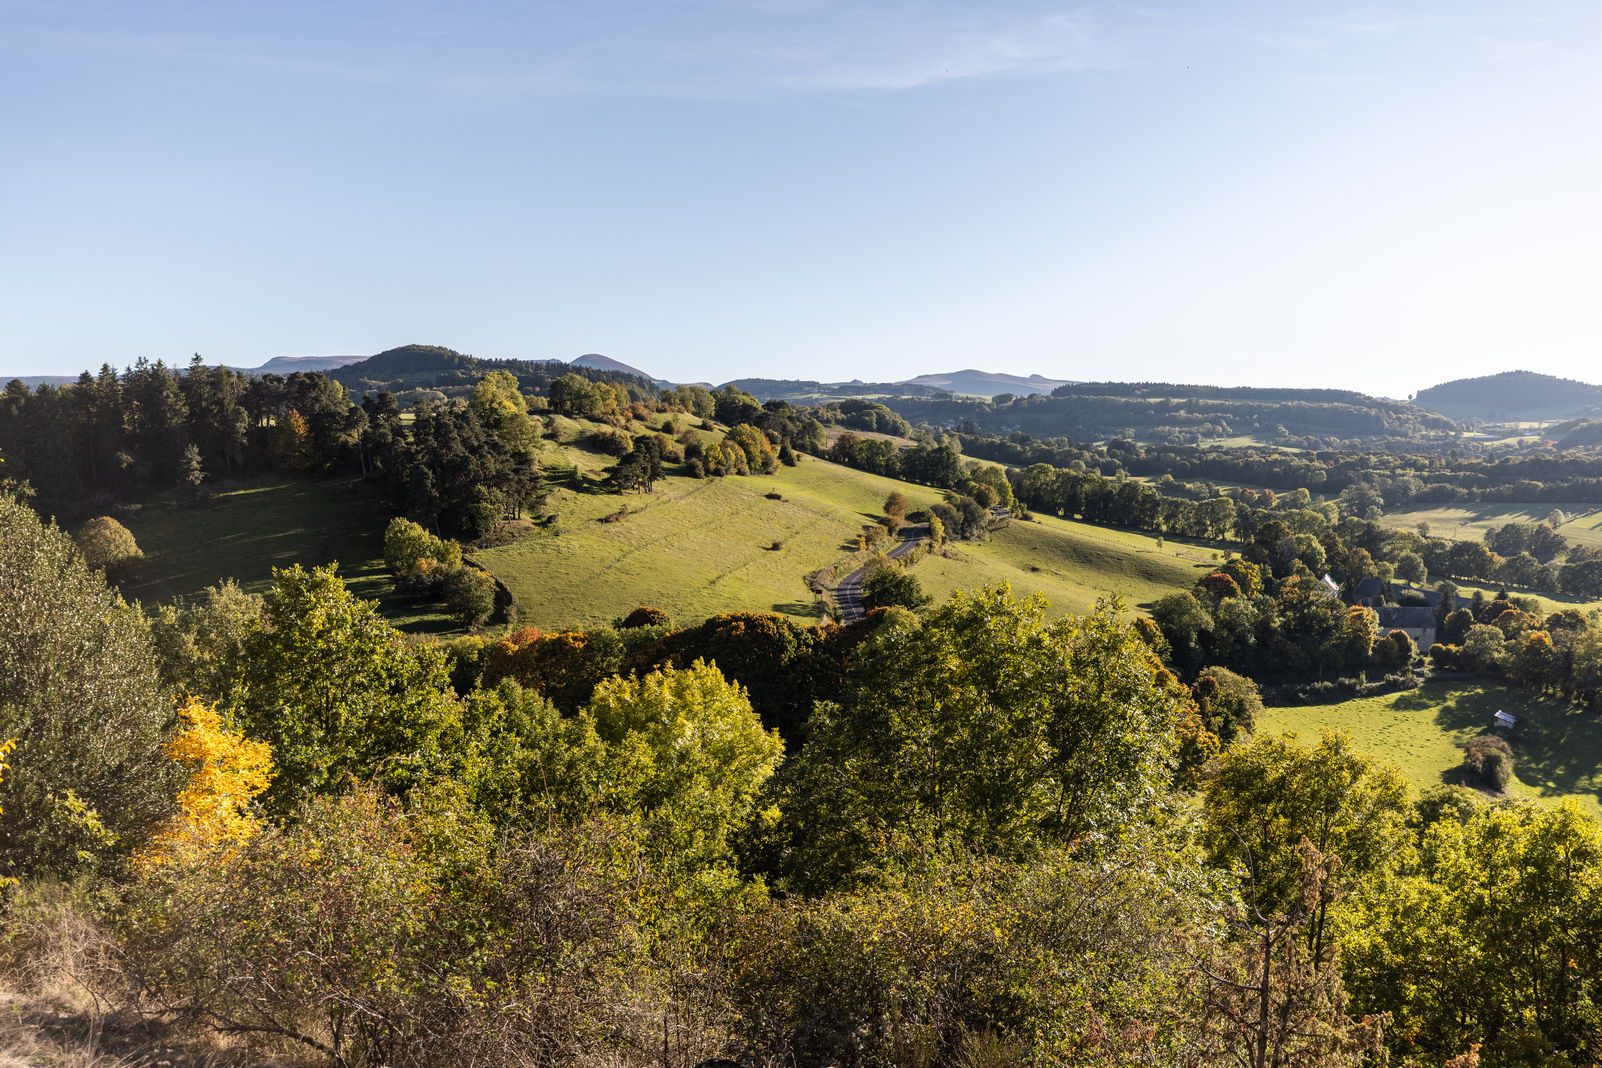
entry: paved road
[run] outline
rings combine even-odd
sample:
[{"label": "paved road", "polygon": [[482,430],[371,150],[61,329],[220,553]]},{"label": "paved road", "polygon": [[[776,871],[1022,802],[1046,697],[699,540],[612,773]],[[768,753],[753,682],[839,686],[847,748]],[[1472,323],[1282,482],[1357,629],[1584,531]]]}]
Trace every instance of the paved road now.
[{"label": "paved road", "polygon": [[[837,606],[840,611],[842,622],[849,624],[862,618],[867,614],[861,603],[861,590],[868,568],[863,566],[840,581],[835,589]],[[900,541],[885,554],[892,559],[899,559],[910,553],[928,534],[928,524],[910,524],[900,529]]]}]

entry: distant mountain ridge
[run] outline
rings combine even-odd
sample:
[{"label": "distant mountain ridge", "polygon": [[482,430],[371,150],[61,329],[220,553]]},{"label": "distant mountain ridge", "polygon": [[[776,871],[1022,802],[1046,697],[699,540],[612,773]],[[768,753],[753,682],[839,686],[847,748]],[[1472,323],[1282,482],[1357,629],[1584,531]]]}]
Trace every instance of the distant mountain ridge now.
[{"label": "distant mountain ridge", "polygon": [[[524,392],[542,393],[552,380],[572,372],[590,379],[624,385],[638,396],[653,396],[659,387],[655,381],[639,373],[555,359],[537,360],[474,357],[442,346],[414,344],[395,348],[325,373],[359,397],[365,393],[389,392],[405,399],[424,389],[450,396],[466,395],[483,375],[501,369],[514,374]],[[603,356],[593,358],[615,364]]]},{"label": "distant mountain ridge", "polygon": [[1414,399],[1414,404],[1455,419],[1479,419],[1492,422],[1562,420],[1602,414],[1602,386],[1526,371],[1511,371],[1493,375],[1455,380],[1420,391]]},{"label": "distant mountain ridge", "polygon": [[663,388],[671,387],[673,383],[656,377],[630,365],[603,355],[591,353],[583,355],[569,362],[574,368],[586,368],[632,375],[653,382]]},{"label": "distant mountain ridge", "polygon": [[[342,356],[275,356],[258,367],[228,366],[251,377],[272,373],[286,376],[296,372],[328,371],[364,360],[366,356],[356,355]],[[40,375],[36,376],[24,376],[0,377],[0,384],[7,383],[14,379],[22,382],[29,390],[35,390],[41,385],[47,384],[59,387],[77,382],[80,375]],[[168,364],[182,372],[186,364]]]},{"label": "distant mountain ridge", "polygon": [[1060,386],[1072,384],[1072,380],[1050,379],[1035,373],[1025,377],[1004,373],[986,372],[973,369],[963,369],[956,372],[927,374],[903,380],[903,384],[925,386],[958,394],[983,397],[989,397],[1002,393],[1021,395],[1048,394]]},{"label": "distant mountain ridge", "polygon": [[273,357],[259,367],[251,368],[235,366],[232,368],[253,376],[271,373],[286,375],[297,372],[328,371],[367,359],[368,357],[361,355],[344,355],[342,356],[281,356]]},{"label": "distant mountain ridge", "polygon": [[758,378],[744,378],[725,383],[747,391],[763,400],[775,399],[840,398],[859,396],[889,396],[922,397],[942,393],[988,399],[1000,394],[1019,396],[1045,395],[1062,386],[1076,384],[1071,380],[1051,379],[1038,374],[1024,376],[971,369],[945,373],[927,373],[912,378],[889,382],[867,382],[857,379],[847,382]]}]

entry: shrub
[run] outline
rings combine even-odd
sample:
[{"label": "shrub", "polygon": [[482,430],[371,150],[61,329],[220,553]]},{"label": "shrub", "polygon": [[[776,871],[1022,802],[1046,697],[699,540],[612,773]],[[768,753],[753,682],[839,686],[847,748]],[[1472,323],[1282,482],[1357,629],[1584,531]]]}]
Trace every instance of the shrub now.
[{"label": "shrub", "polygon": [[1464,768],[1495,792],[1504,792],[1512,779],[1514,772],[1514,757],[1511,747],[1504,739],[1491,735],[1484,735],[1470,740],[1465,747]]},{"label": "shrub", "polygon": [[[386,567],[394,574],[406,580],[438,569],[442,575],[461,567],[461,545],[453,540],[436,537],[415,522],[402,518],[394,518],[385,530],[384,553]],[[425,566],[419,567],[425,560],[430,562]]]},{"label": "shrub", "polygon": [[669,626],[671,622],[669,615],[663,610],[649,606],[639,606],[616,623],[617,629],[632,629],[653,626]]},{"label": "shrub", "polygon": [[491,687],[508,678],[539,692],[565,711],[571,711],[588,702],[597,684],[602,680],[618,673],[624,656],[624,644],[615,630],[603,627],[584,632],[556,632],[542,635],[536,628],[525,627],[494,647],[485,661],[482,686]]},{"label": "shrub", "polygon": [[124,570],[132,563],[143,558],[143,553],[137,545],[133,534],[117,520],[108,516],[102,516],[87,521],[77,535],[76,542],[88,565],[114,575]]},{"label": "shrub", "polygon": [[454,618],[466,628],[477,626],[487,620],[494,611],[496,600],[496,587],[494,579],[486,572],[476,568],[463,566],[450,573],[443,583],[442,590],[446,605]]},{"label": "shrub", "polygon": [[626,983],[643,965],[634,949],[631,899],[640,893],[639,867],[631,861],[631,841],[614,827],[595,825],[574,833],[555,828],[496,848],[489,827],[440,798],[405,814],[372,790],[312,801],[293,828],[263,833],[227,862],[196,866],[144,880],[131,889],[124,925],[129,975],[155,1005],[227,1032],[264,1033],[302,1044],[341,1065],[542,1064],[563,1060],[561,1052],[629,1044],[626,1017],[634,1008]]},{"label": "shrub", "polygon": [[180,774],[161,752],[173,706],[161,691],[157,658],[142,611],[127,605],[85,561],[66,534],[45,523],[21,500],[0,492],[0,648],[0,740],[19,739],[11,770],[0,783],[0,873],[23,876],[48,872],[62,878],[139,845],[148,829],[169,812]]},{"label": "shrub", "polygon": [[895,606],[916,610],[930,604],[933,599],[925,594],[917,578],[897,564],[888,561],[874,568],[863,584],[861,600],[864,608],[870,610]]},{"label": "shrub", "polygon": [[[1090,864],[1053,849],[1032,864],[1007,864],[993,860],[933,859],[914,874],[892,878],[887,885],[810,901],[798,897],[736,921],[725,947],[741,1037],[757,1063],[814,1065],[1009,1064],[1180,1063],[1174,1032],[1154,1033],[1138,1006],[1181,1001],[1180,978],[1185,969],[1167,918],[1176,903],[1153,867],[1125,852]],[[1087,1033],[1096,1034],[1096,1058],[1082,1059]],[[971,1059],[984,1044],[1000,1055],[993,1061]]]},{"label": "shrub", "polygon": [[1242,733],[1251,734],[1255,729],[1257,715],[1263,707],[1256,682],[1221,666],[1211,666],[1200,673],[1193,687],[1193,695],[1204,724],[1226,746]]},{"label": "shrub", "polygon": [[634,448],[632,436],[618,430],[604,427],[591,432],[586,439],[586,444],[596,451],[618,458],[625,456]]}]

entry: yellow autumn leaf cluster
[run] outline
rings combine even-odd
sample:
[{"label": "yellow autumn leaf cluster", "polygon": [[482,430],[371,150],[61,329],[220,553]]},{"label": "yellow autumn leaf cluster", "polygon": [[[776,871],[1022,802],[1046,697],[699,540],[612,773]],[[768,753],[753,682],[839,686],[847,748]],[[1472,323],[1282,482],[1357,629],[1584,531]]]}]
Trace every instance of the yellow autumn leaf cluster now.
[{"label": "yellow autumn leaf cluster", "polygon": [[[14,750],[18,742],[18,738],[12,738],[0,744],[0,781],[3,781],[4,772],[10,770],[10,765],[3,760]],[[18,884],[16,879],[6,877],[0,877],[0,892]]]},{"label": "yellow autumn leaf cluster", "polygon": [[243,844],[257,833],[261,820],[250,811],[253,800],[267,788],[274,774],[270,747],[226,728],[216,708],[191,696],[178,711],[186,726],[166,746],[167,755],[191,767],[190,780],[177,796],[178,812],[153,834],[145,849],[133,859],[136,870],[146,873],[162,868],[190,865]]},{"label": "yellow autumn leaf cluster", "polygon": [[10,769],[10,765],[4,762],[4,758],[10,754],[15,748],[18,742],[18,738],[12,738],[0,744],[0,781],[3,781],[4,776],[4,772]]}]

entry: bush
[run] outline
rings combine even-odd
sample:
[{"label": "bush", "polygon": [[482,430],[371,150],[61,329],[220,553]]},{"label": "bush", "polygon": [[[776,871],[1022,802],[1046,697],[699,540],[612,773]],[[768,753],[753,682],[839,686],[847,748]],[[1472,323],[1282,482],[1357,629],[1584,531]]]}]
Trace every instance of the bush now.
[{"label": "bush", "polygon": [[1470,740],[1466,745],[1463,767],[1491,790],[1504,793],[1514,775],[1514,758],[1512,750],[1507,741],[1493,735],[1484,735]]},{"label": "bush", "polygon": [[617,629],[632,629],[653,626],[671,626],[671,619],[666,611],[650,606],[639,606],[616,623]]},{"label": "bush", "polygon": [[931,603],[932,598],[925,594],[917,578],[896,563],[887,561],[873,569],[863,585],[861,600],[864,608],[868,610],[898,606],[916,610]]},{"label": "bush", "polygon": [[[1174,1033],[1155,1034],[1137,1006],[1181,1002],[1182,956],[1167,919],[1175,901],[1152,868],[1125,852],[1089,864],[1051,850],[1034,863],[1012,865],[990,860],[933,860],[927,870],[891,879],[885,886],[808,901],[798,897],[736,922],[726,948],[741,1036],[755,1063],[813,1065],[1180,1063]],[[1097,1035],[1096,1059],[1082,1059],[1085,1034]],[[987,1046],[997,1060],[972,1060],[976,1048]]]},{"label": "bush", "polygon": [[[384,553],[386,567],[394,574],[404,579],[438,570],[442,577],[461,566],[461,545],[453,540],[436,537],[415,522],[402,518],[394,518],[385,530]],[[424,560],[431,562],[419,568]]]},{"label": "bush", "polygon": [[137,545],[133,534],[117,520],[108,516],[102,516],[85,522],[75,540],[88,565],[114,575],[125,570],[132,563],[143,558],[143,553]]},{"label": "bush", "polygon": [[618,458],[625,456],[633,449],[633,437],[616,429],[603,427],[591,432],[586,439],[586,444],[596,451]]},{"label": "bush", "polygon": [[1242,733],[1250,734],[1255,730],[1256,718],[1263,707],[1256,682],[1221,666],[1213,666],[1202,670],[1193,686],[1193,695],[1204,725],[1226,746]]},{"label": "bush", "polygon": [[453,1064],[501,1065],[555,1063],[564,1050],[627,1046],[633,997],[626,985],[642,968],[631,923],[631,899],[641,891],[628,837],[605,825],[570,833],[556,828],[497,848],[484,823],[440,800],[408,815],[366,789],[348,797],[314,799],[292,829],[266,832],[224,861],[146,879],[131,890],[124,927],[130,976],[155,1005],[227,1031],[258,1032],[300,1043],[339,1064],[410,1066]]},{"label": "bush", "polygon": [[475,568],[463,566],[450,573],[443,583],[442,590],[446,604],[453,617],[465,627],[471,628],[487,620],[495,609],[496,587],[494,580],[487,572]]},{"label": "bush", "polygon": [[66,534],[45,523],[22,501],[0,492],[0,658],[0,741],[20,739],[0,787],[0,874],[26,877],[43,873],[64,877],[138,846],[147,830],[170,811],[180,775],[161,752],[173,710],[158,677],[159,662],[142,611],[125,603],[85,561]]}]

